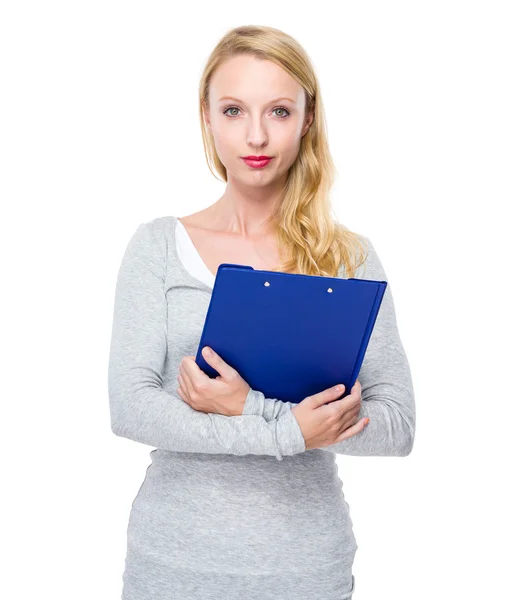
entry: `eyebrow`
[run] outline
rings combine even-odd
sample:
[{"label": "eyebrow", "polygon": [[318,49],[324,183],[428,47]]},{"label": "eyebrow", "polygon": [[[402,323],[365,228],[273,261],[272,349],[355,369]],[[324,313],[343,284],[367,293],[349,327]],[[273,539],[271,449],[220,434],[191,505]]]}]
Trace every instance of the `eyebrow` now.
[{"label": "eyebrow", "polygon": [[[242,104],[244,103],[244,101],[230,96],[224,96],[219,99],[219,101],[226,100],[233,100]],[[287,97],[281,97],[270,101],[267,103],[274,103],[280,100],[287,100],[292,103],[295,103],[295,101]]]}]

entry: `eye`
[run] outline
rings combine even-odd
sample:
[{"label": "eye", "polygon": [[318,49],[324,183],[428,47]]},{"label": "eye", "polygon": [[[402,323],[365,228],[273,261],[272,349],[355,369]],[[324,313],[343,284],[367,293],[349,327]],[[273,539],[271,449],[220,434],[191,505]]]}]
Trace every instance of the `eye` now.
[{"label": "eye", "polygon": [[286,111],[287,115],[283,116],[285,117],[279,117],[281,118],[285,118],[290,115],[290,112],[284,107],[277,107],[273,110],[279,110]]},{"label": "eye", "polygon": [[[236,107],[227,107],[223,112],[223,114],[227,114],[229,110],[240,110]],[[226,116],[232,117],[235,115],[228,115]]]},{"label": "eye", "polygon": [[[229,111],[234,110],[241,110],[237,107],[235,106],[231,106],[226,108],[222,113],[231,118],[238,116],[239,115],[228,114]],[[284,107],[280,106],[273,109],[273,111],[279,110],[284,111],[286,111],[287,114],[283,116],[278,116],[279,119],[283,119],[287,118],[290,114],[290,111]]]}]

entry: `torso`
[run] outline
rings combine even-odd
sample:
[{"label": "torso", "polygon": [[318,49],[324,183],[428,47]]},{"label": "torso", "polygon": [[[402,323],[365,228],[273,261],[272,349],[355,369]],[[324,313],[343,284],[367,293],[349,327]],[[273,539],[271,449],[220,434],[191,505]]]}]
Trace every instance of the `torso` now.
[{"label": "torso", "polygon": [[183,224],[203,261],[213,275],[216,275],[219,265],[223,263],[229,263],[249,265],[258,270],[270,270],[280,268],[281,262],[275,237],[271,235],[263,236],[257,239],[244,237],[238,234],[214,230],[208,227],[208,220],[204,210],[184,217],[179,217],[179,221]]},{"label": "torso", "polygon": [[[147,223],[156,245],[153,264],[159,255],[165,258],[164,276],[165,304],[162,311],[146,310],[149,325],[137,329],[144,344],[140,349],[148,375],[157,376],[168,396],[148,407],[148,414],[135,425],[142,441],[157,447],[151,453],[151,464],[133,502],[127,532],[128,545],[125,566],[123,599],[154,600],[158,598],[257,598],[263,600],[287,597],[329,600],[349,598],[353,582],[351,569],[357,549],[349,508],[338,473],[335,453],[317,449],[276,460],[275,452],[239,455],[239,442],[255,428],[259,428],[263,446],[277,446],[280,440],[288,449],[293,441],[288,430],[273,429],[274,417],[257,412],[233,422],[220,415],[210,415],[199,428],[191,410],[183,412],[177,393],[181,362],[184,356],[196,356],[213,292],[201,281],[189,275],[177,260],[174,216],[164,216]],[[211,231],[213,219],[205,219],[201,226],[192,226],[188,216],[184,222],[213,271],[224,260],[246,261],[252,266],[263,265],[260,254],[271,261],[272,253],[265,253],[261,243],[252,251],[234,243],[233,236]],[[195,436],[218,438],[213,444],[225,443],[226,453],[190,452]],[[144,282],[145,265],[132,256],[135,283]],[[221,441],[222,429],[216,430],[216,419],[225,420],[224,427],[231,430],[230,437]],[[151,278],[155,292],[162,289],[157,280]],[[149,342],[148,332],[158,335],[153,344]],[[189,446],[179,449],[180,439]]]}]

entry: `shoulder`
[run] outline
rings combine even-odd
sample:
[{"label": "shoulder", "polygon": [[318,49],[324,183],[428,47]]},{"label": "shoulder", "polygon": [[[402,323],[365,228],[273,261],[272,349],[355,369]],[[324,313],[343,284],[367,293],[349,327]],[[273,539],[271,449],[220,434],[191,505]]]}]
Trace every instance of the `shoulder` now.
[{"label": "shoulder", "polygon": [[[336,224],[344,242],[344,253],[349,256],[352,263],[355,268],[354,278],[363,279],[372,279],[371,275],[373,270],[375,251],[372,243],[369,237],[346,226],[344,223],[337,221]],[[342,262],[340,270],[344,277],[346,276],[346,270]]]},{"label": "shoulder", "polygon": [[369,237],[361,234],[357,234],[363,247],[363,261],[356,271],[356,278],[375,280],[386,280],[386,275],[383,266],[374,244]]},{"label": "shoulder", "polygon": [[173,225],[174,225],[178,217],[171,215],[157,217],[142,224],[147,227],[147,228],[156,240],[167,237],[169,234]]},{"label": "shoulder", "polygon": [[166,257],[168,253],[169,238],[174,235],[174,228],[177,218],[176,216],[170,215],[158,217],[151,220],[144,222],[139,225],[139,229],[143,228],[145,230],[162,257]]},{"label": "shoulder", "polygon": [[139,223],[132,233],[125,251],[125,261],[130,260],[140,261],[142,258],[166,264],[168,255],[169,244],[169,240],[173,239],[174,225],[177,217],[171,216],[166,216]]}]

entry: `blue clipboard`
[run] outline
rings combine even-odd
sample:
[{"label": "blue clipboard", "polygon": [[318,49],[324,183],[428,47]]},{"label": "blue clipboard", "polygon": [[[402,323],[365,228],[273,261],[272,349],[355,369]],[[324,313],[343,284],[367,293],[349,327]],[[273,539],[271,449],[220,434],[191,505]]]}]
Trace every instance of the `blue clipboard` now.
[{"label": "blue clipboard", "polygon": [[340,383],[345,384],[345,391],[340,397],[348,395],[358,376],[387,285],[385,281],[305,275],[255,269],[251,266],[223,263],[218,269],[196,356],[196,363],[211,378],[220,374],[204,360],[202,353],[203,346],[210,346],[254,389],[262,392],[265,397],[298,403],[307,397]]}]

